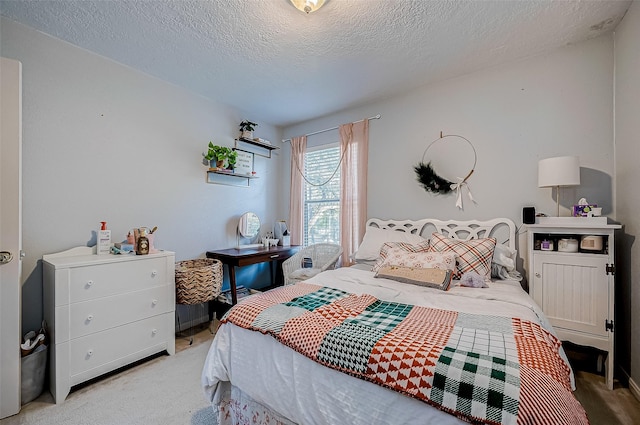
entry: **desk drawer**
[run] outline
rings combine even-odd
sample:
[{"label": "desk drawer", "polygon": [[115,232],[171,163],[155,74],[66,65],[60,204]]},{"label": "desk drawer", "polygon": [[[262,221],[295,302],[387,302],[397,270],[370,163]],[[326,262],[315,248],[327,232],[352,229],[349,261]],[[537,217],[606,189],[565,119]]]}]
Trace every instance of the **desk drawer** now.
[{"label": "desk drawer", "polygon": [[[142,319],[175,310],[174,306],[170,304],[170,293],[174,286],[166,285],[138,291],[107,297],[59,307],[57,309],[64,309],[69,308],[69,339],[73,339]],[[59,335],[59,340],[66,340],[65,335]]]},{"label": "desk drawer", "polygon": [[[173,321],[173,313],[168,313],[93,334],[70,341],[69,362],[71,381],[73,385],[114,369],[130,362],[132,357],[137,353],[153,354],[148,352],[151,347],[166,346],[170,341],[174,328],[168,325]],[[162,348],[155,351],[160,351],[166,348]]]},{"label": "desk drawer", "polygon": [[56,279],[56,284],[69,284],[69,300],[58,300],[57,305],[67,303],[79,302],[157,286],[166,285],[167,281],[167,262],[165,258],[149,258],[144,260],[95,265],[68,269],[64,269],[56,273],[68,273],[68,279]]}]

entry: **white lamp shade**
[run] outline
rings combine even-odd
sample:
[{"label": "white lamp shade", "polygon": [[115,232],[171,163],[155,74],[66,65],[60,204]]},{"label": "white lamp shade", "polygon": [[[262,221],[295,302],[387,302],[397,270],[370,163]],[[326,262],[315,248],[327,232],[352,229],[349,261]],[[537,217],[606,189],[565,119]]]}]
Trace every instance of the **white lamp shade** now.
[{"label": "white lamp shade", "polygon": [[573,186],[580,184],[580,174],[579,157],[575,156],[566,156],[543,159],[538,162],[538,187],[544,187]]}]

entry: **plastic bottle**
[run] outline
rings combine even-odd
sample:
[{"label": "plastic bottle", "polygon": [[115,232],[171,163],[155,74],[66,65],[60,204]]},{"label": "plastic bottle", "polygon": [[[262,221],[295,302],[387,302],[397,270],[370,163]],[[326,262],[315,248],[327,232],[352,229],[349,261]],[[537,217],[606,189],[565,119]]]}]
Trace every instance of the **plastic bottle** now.
[{"label": "plastic bottle", "polygon": [[97,240],[96,253],[99,255],[109,254],[111,246],[111,231],[107,229],[105,221],[102,221],[100,229],[97,233]]}]

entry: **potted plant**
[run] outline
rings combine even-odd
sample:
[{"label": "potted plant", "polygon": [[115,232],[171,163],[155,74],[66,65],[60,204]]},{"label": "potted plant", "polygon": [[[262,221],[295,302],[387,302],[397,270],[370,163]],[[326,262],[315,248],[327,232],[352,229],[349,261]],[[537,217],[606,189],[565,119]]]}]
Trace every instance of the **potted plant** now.
[{"label": "potted plant", "polygon": [[[231,148],[222,146],[215,145],[211,142],[209,142],[207,155],[203,154],[205,160],[211,161],[210,167],[218,169],[233,169],[236,163],[237,159],[237,152]],[[213,165],[215,160],[215,166]]]},{"label": "potted plant", "polygon": [[252,122],[247,120],[245,120],[240,123],[239,128],[241,132],[241,138],[252,140],[253,140],[253,132],[255,128],[258,124]]}]

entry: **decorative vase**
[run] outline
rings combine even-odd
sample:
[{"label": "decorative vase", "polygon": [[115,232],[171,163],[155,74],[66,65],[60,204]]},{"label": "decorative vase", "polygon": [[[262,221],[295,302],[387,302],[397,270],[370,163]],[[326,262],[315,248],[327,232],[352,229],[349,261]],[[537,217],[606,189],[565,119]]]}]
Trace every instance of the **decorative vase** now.
[{"label": "decorative vase", "polygon": [[241,138],[251,140],[253,140],[253,131],[244,130],[241,134]]}]

